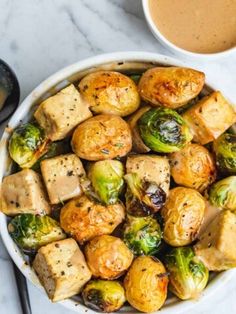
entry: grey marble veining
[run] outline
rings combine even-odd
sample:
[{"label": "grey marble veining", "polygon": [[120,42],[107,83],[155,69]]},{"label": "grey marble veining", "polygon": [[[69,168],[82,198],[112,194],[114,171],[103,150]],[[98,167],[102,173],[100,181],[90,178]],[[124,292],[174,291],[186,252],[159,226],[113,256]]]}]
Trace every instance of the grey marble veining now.
[{"label": "grey marble veining", "polygon": [[[139,50],[162,53],[168,55],[172,55],[159,44],[150,32],[144,18],[140,0],[15,0],[0,0],[0,57],[9,63],[15,70],[19,79],[21,88],[21,99],[25,98],[29,92],[43,80],[58,70],[72,63],[87,57],[106,52],[134,50]],[[210,62],[192,60],[189,64],[204,71],[209,79],[214,82],[226,94],[236,101],[236,55],[229,58]],[[10,260],[4,248],[0,242],[0,314],[21,314]],[[217,292],[210,300],[202,304],[197,304],[195,309],[190,314],[208,314],[214,311],[214,314],[231,314],[236,313],[236,287],[233,282]],[[43,294],[29,283],[29,288],[33,314],[50,313],[54,314],[73,313],[56,304],[52,304]]]}]

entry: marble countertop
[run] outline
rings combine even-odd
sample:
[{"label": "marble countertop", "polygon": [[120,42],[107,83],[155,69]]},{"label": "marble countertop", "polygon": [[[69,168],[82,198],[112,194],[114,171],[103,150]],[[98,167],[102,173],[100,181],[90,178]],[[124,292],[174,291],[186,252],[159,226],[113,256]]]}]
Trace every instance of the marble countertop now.
[{"label": "marble countertop", "polygon": [[[168,55],[172,55],[157,42],[149,30],[144,19],[140,0],[41,0],[0,0],[0,57],[11,65],[16,72],[20,82],[21,90],[21,99],[25,98],[27,94],[43,80],[56,71],[72,63],[87,57],[107,52],[133,50],[139,50],[162,53]],[[236,55],[232,55],[228,58],[212,61],[189,61],[190,65],[204,71],[209,79],[216,83],[222,91],[226,93],[231,99],[236,99]],[[11,263],[6,251],[0,241],[0,314],[21,314]],[[227,314],[236,313],[236,286],[233,281],[206,302],[196,304],[195,310],[191,310],[191,314],[208,314],[214,310],[214,314]],[[52,304],[47,298],[30,283],[28,283],[33,314],[49,313],[53,314],[74,313],[56,304]]]}]

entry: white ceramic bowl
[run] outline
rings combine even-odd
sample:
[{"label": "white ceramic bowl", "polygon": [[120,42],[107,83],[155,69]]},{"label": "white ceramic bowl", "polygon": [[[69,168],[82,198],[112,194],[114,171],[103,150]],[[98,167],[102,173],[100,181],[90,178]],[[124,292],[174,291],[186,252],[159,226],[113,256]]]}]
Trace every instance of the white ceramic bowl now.
[{"label": "white ceramic bowl", "polygon": [[[172,58],[161,55],[143,52],[117,52],[119,53],[105,54],[94,57],[78,62],[59,71],[40,84],[21,104],[9,122],[8,127],[5,131],[1,140],[0,147],[0,180],[10,172],[10,162],[7,149],[7,143],[10,135],[9,130],[16,127],[22,120],[27,121],[31,116],[36,104],[58,91],[70,82],[74,82],[87,73],[98,69],[129,70],[137,71],[158,65],[162,65],[167,66],[172,65],[181,66],[186,65]],[[203,293],[200,299],[196,301],[181,301],[174,297],[169,299],[161,312],[164,314],[181,313],[190,308],[196,306],[199,302],[204,300],[214,293],[222,285],[226,285],[229,280],[236,274],[236,270],[231,270],[221,273],[211,278],[209,284]],[[9,235],[7,228],[7,217],[2,213],[0,213],[0,230],[3,241],[12,259],[24,275],[29,280],[36,286],[46,295],[35,274],[25,261],[24,257]],[[85,313],[89,314],[96,313],[83,305],[77,303],[81,300],[77,297],[60,302],[60,304],[81,314]],[[120,313],[137,313],[137,311],[127,306],[121,309]],[[205,88],[208,90],[216,89],[209,81]]]},{"label": "white ceramic bowl", "polygon": [[149,6],[149,0],[142,0],[143,9],[146,20],[149,27],[151,31],[158,41],[165,47],[173,53],[179,56],[186,57],[190,59],[207,60],[213,60],[217,59],[221,57],[227,57],[231,55],[232,53],[236,53],[236,47],[231,48],[221,52],[213,53],[201,54],[203,53],[195,53],[181,48],[177,46],[168,40],[159,30],[153,21],[150,13]]}]

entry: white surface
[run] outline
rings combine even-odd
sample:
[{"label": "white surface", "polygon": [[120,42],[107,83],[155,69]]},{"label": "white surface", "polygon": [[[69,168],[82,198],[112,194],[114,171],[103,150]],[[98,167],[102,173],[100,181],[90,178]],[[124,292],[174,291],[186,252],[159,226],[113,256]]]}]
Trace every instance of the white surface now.
[{"label": "white surface", "polygon": [[[0,57],[13,66],[20,80],[23,98],[40,82],[48,76],[59,69],[82,58],[104,52],[127,50],[144,50],[169,54],[156,41],[146,26],[141,9],[141,4],[139,0],[120,0],[114,1],[110,0],[89,0],[85,1],[73,0],[68,1],[62,0],[49,1],[45,0],[36,1],[24,0],[18,1],[0,0],[0,36],[1,40],[0,51]],[[222,82],[221,90],[226,92],[232,99],[236,99],[235,77],[236,73],[236,56],[231,56],[230,59],[219,60],[215,62],[192,62],[192,65],[205,71],[211,81]],[[0,252],[0,314],[7,314],[20,313],[15,294],[15,286],[11,270],[10,264],[4,261],[8,256],[1,247]],[[216,314],[230,314],[236,312],[236,289],[232,283],[218,292],[216,296],[204,304],[197,305],[195,310],[190,314],[206,314],[212,311]],[[33,314],[38,313],[65,313],[65,309],[58,305],[52,304],[38,291],[30,285],[30,294],[32,302]],[[66,309],[67,314],[71,312]]]}]

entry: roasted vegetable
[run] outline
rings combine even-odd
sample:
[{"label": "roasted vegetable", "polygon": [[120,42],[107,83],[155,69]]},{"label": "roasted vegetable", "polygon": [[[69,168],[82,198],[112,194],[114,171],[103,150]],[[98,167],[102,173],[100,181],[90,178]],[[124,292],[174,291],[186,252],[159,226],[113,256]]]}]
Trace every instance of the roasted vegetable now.
[{"label": "roasted vegetable", "polygon": [[180,247],[172,249],[166,256],[165,259],[165,265],[169,274],[169,281],[170,279],[169,289],[182,300],[193,299],[198,297],[200,293],[206,286],[208,281],[209,275],[208,269],[205,266],[195,255],[191,247]]},{"label": "roasted vegetable", "polygon": [[44,137],[44,131],[40,127],[35,124],[30,123],[26,123],[19,126],[14,130],[10,138],[9,143],[9,153],[12,159],[22,168],[28,168],[32,167],[41,156],[46,153],[47,149],[48,140]]},{"label": "roasted vegetable", "polygon": [[216,160],[217,166],[221,172],[222,172],[230,174],[235,174],[236,172],[236,135],[227,133],[225,133],[219,137],[214,143],[213,145],[216,156]]},{"label": "roasted vegetable", "polygon": [[139,106],[140,102],[140,97],[136,85],[131,78],[121,73],[113,71],[97,71],[87,75],[80,81],[79,86],[79,90],[85,100],[89,105],[91,110],[96,113],[115,114],[121,116],[126,116],[136,111]]},{"label": "roasted vegetable", "polygon": [[173,67],[156,67],[146,71],[142,76],[139,82],[138,88],[141,96],[143,100],[148,102],[155,106],[159,106],[161,105],[173,109],[178,108],[184,105],[199,94],[203,87],[205,79],[204,73],[189,68]]},{"label": "roasted vegetable", "polygon": [[180,185],[196,189],[202,193],[211,183],[213,183],[216,177],[216,169],[214,160],[212,156],[208,150],[204,147],[198,144],[192,144],[190,143],[181,150],[170,155],[171,173],[173,177],[175,182]]},{"label": "roasted vegetable", "polygon": [[135,308],[140,311],[148,313],[157,311],[162,307],[166,299],[167,295],[168,276],[165,269],[164,265],[157,259],[149,256],[140,256],[135,259],[128,272],[125,278],[124,283],[124,289],[125,287],[127,301]]},{"label": "roasted vegetable", "polygon": [[156,219],[150,216],[146,217],[135,217],[128,214],[124,228],[124,232],[123,237],[125,243],[129,248],[136,256],[141,255],[155,255],[159,251],[162,237],[162,232],[159,224]]},{"label": "roasted vegetable", "polygon": [[49,243],[60,240],[65,238],[66,236],[60,227],[57,221],[48,216],[38,216],[31,214],[22,214],[17,216],[12,219],[8,226],[9,233],[13,239],[17,244],[17,245],[23,249],[33,249],[37,250],[40,247]]},{"label": "roasted vegetable", "polygon": [[236,211],[236,176],[230,176],[219,181],[212,186],[209,192],[209,199],[212,204],[222,209],[227,209],[232,211]]},{"label": "roasted vegetable", "polygon": [[164,205],[166,198],[166,194],[162,188],[154,182],[145,181],[140,179],[136,173],[125,174],[124,178],[127,184],[126,199],[126,208],[128,212],[132,215],[137,216],[147,216],[158,211]]},{"label": "roasted vegetable", "polygon": [[181,187],[177,187],[169,191],[169,196],[166,203],[161,212],[164,222],[164,228],[163,235],[164,239],[169,245],[174,246],[182,246],[190,244],[195,239],[203,220],[204,216],[205,206],[205,202],[203,198],[200,193],[193,189]]},{"label": "roasted vegetable", "polygon": [[120,117],[115,115],[102,114],[91,118],[85,121],[78,126],[73,134],[71,145],[73,150],[77,156],[88,160],[95,161],[100,160],[111,159],[124,156],[131,150],[132,146],[132,141],[131,132],[129,127],[127,123]]},{"label": "roasted vegetable", "polygon": [[120,308],[126,301],[124,288],[122,286],[118,281],[95,280],[91,280],[85,287],[82,293],[82,295],[85,305],[96,311],[110,313],[119,310]]},{"label": "roasted vegetable", "polygon": [[105,206],[91,199],[84,195],[80,196],[82,197],[75,198],[66,203],[62,209],[60,215],[60,222],[61,226],[66,232],[70,234],[81,244],[99,235],[108,234],[112,233],[115,228],[122,222],[125,217],[125,210],[123,205],[121,202]]},{"label": "roasted vegetable", "polygon": [[138,126],[141,137],[145,144],[147,146],[151,149],[156,152],[169,153],[177,151],[183,148],[187,143],[191,141],[192,137],[188,127],[185,122],[180,115],[176,112],[170,109],[164,108],[160,108],[156,109],[151,109],[145,112],[138,121]]},{"label": "roasted vegetable", "polygon": [[124,185],[123,174],[124,176],[124,169],[123,165],[120,161],[114,160],[105,160],[103,161],[98,161],[91,165],[89,169],[88,176],[92,183],[92,186],[95,192],[98,196],[99,200],[106,204],[113,204],[117,202],[120,193]]},{"label": "roasted vegetable", "polygon": [[95,238],[88,243],[85,248],[85,253],[88,265],[94,277],[98,277],[103,279],[107,279],[111,280],[120,277],[128,269],[131,264],[133,259],[133,255],[132,253],[125,244],[120,238],[108,235],[103,235]]}]

